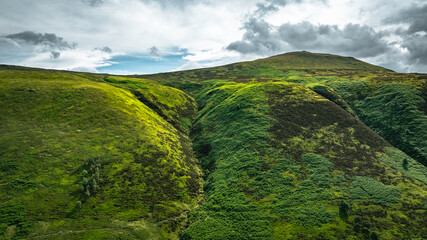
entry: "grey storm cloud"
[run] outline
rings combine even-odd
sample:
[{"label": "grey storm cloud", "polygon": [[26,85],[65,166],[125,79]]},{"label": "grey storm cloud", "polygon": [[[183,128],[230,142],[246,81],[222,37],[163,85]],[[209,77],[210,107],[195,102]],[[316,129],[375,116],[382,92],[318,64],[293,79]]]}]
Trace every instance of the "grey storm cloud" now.
[{"label": "grey storm cloud", "polygon": [[256,4],[257,8],[258,9],[254,11],[253,16],[262,17],[266,15],[271,12],[274,12],[279,10],[278,6],[275,5],[277,4],[265,2],[260,2]]},{"label": "grey storm cloud", "polygon": [[59,37],[54,34],[50,33],[36,33],[32,31],[26,31],[18,33],[15,34],[5,35],[4,38],[12,40],[18,43],[18,44],[22,43],[32,45],[39,45],[47,47],[51,49],[61,49],[59,50],[68,49],[72,49],[76,47],[78,45],[75,43],[69,43],[63,40],[63,38]]},{"label": "grey storm cloud", "polygon": [[422,6],[418,6],[414,5],[411,7],[400,11],[396,14],[384,20],[383,23],[388,24],[402,24],[400,23],[408,24],[407,28],[399,28],[395,33],[402,38],[401,46],[407,50],[406,58],[408,63],[419,67],[419,69],[424,69],[427,64],[427,4]]},{"label": "grey storm cloud", "polygon": [[413,35],[406,37],[403,42],[402,47],[406,48],[409,52],[409,54],[407,57],[410,63],[419,65],[423,65],[426,66],[427,64],[427,35],[421,36],[423,35],[413,34]]},{"label": "grey storm cloud", "polygon": [[112,53],[112,49],[108,47],[104,47],[102,48],[96,48],[92,49],[95,51],[99,51],[110,54]]},{"label": "grey storm cloud", "polygon": [[272,26],[263,20],[258,20],[253,18],[244,24],[245,33],[241,41],[234,42],[228,45],[225,49],[239,52],[245,54],[258,54],[265,55],[295,49],[317,51],[324,51],[333,53],[346,54],[358,57],[373,57],[388,51],[387,43],[382,38],[386,35],[381,32],[377,32],[372,28],[366,25],[352,24],[348,24],[342,29],[334,25],[315,25],[309,22],[303,22],[295,24],[286,23],[276,27]]},{"label": "grey storm cloud", "polygon": [[276,37],[277,35],[272,29],[271,25],[263,20],[258,20],[254,18],[250,18],[244,25],[243,28],[245,31],[242,41],[237,41],[230,44],[225,48],[228,50],[233,50],[239,52],[243,54],[253,54],[251,53],[260,54],[264,54],[274,52],[281,51],[283,44],[281,40]]},{"label": "grey storm cloud", "polygon": [[161,54],[159,50],[156,46],[154,46],[149,49],[149,54],[155,57],[161,57]]},{"label": "grey storm cloud", "polygon": [[50,57],[53,59],[59,59],[60,55],[60,52],[52,51],[51,52]]},{"label": "grey storm cloud", "polygon": [[392,17],[388,18],[384,20],[384,23],[388,24],[397,23],[406,23],[410,25],[406,31],[407,34],[411,34],[422,31],[427,32],[427,4],[425,5],[420,7],[416,6],[410,7],[412,8],[405,9],[401,11],[397,14]]},{"label": "grey storm cloud", "polygon": [[283,7],[289,4],[295,3],[312,2],[322,2],[324,3],[328,0],[267,0],[256,3],[257,9],[252,13],[251,17],[257,17],[255,18],[263,17],[270,13],[278,11],[280,7]]},{"label": "grey storm cloud", "polygon": [[88,4],[92,6],[93,7],[102,5],[104,2],[104,0],[82,0],[83,2]]},{"label": "grey storm cloud", "polygon": [[14,63],[15,60],[18,63],[33,56],[37,53],[43,53],[50,52],[50,58],[54,60],[59,59],[61,55],[60,51],[68,49],[72,49],[76,48],[77,44],[75,43],[70,43],[52,33],[38,33],[31,31],[27,31],[18,33],[0,36],[0,62],[10,62]]}]

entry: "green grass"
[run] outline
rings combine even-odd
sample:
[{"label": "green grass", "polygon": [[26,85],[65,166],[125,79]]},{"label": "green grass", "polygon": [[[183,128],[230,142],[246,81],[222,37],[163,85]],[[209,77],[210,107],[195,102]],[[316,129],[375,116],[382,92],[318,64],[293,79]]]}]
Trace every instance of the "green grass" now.
[{"label": "green grass", "polygon": [[189,129],[187,125],[187,129],[181,125],[183,119],[190,119],[194,118],[196,105],[193,99],[182,91],[161,85],[149,80],[119,77],[113,77],[109,76],[104,80],[114,86],[130,90],[136,97],[140,101],[149,107],[178,129],[184,131]]},{"label": "green grass", "polygon": [[[411,158],[403,152],[399,150],[394,148],[386,147],[385,152],[386,154],[380,156],[379,159],[385,162],[390,166],[396,169],[404,175],[404,176],[412,178],[427,184],[427,169],[423,165],[416,161]],[[405,159],[407,163],[405,165]]]},{"label": "green grass", "polygon": [[[190,225],[182,235],[182,239],[215,239],[222,238],[245,239],[322,239],[327,237],[331,239],[346,238],[350,235],[356,239],[362,239],[373,234],[378,234],[388,240],[401,237],[392,224],[384,225],[378,222],[388,221],[389,215],[379,216],[375,211],[390,209],[393,213],[416,219],[405,234],[421,237],[415,222],[422,222],[424,211],[415,213],[404,210],[407,204],[420,209],[426,193],[425,186],[408,182],[402,183],[401,174],[386,165],[377,156],[388,144],[347,112],[308,89],[299,85],[281,82],[253,83],[244,84],[231,82],[213,85],[209,81],[197,100],[201,107],[193,129],[194,146],[206,176],[206,203],[190,215]],[[344,199],[352,205],[346,220],[340,216],[340,203]],[[357,191],[363,183],[368,183],[367,191]],[[374,211],[365,206],[376,207]],[[417,190],[421,195],[413,195]]]},{"label": "green grass", "polygon": [[[1,71],[0,76],[0,119],[2,123],[0,127],[1,190],[0,198],[2,203],[19,202],[23,208],[27,219],[7,223],[8,228],[16,228],[16,236],[20,236],[21,223],[30,223],[35,226],[41,222],[47,222],[49,226],[43,234],[48,235],[55,232],[73,230],[86,230],[83,235],[75,234],[58,236],[68,238],[80,238],[92,234],[90,229],[96,229],[102,226],[106,229],[122,229],[112,220],[121,221],[124,230],[135,222],[144,219],[152,226],[160,230],[140,228],[140,232],[155,231],[160,236],[176,236],[186,220],[168,222],[167,219],[177,217],[183,212],[187,212],[198,203],[201,184],[200,171],[191,152],[190,142],[187,136],[138,99],[129,91],[103,83],[94,82],[72,74],[58,73],[46,73],[18,71]],[[182,119],[178,117],[190,107],[194,107],[194,101],[187,104],[180,101],[191,101],[183,92],[151,83],[150,90],[159,94],[165,92],[171,96],[169,112],[176,111],[180,113],[166,115],[177,123]],[[90,196],[86,196],[84,189],[89,189],[83,179],[94,180],[96,171],[99,175],[96,188],[90,188]],[[98,158],[99,164],[95,165],[91,164],[92,158]],[[109,230],[95,230],[104,232],[105,238],[109,238]],[[36,227],[29,231],[29,236],[37,236],[31,233]],[[82,202],[81,208],[76,207],[78,202]],[[166,221],[158,225],[159,221]]]},{"label": "green grass", "polygon": [[[0,66],[0,239],[271,239],[376,239],[427,239],[427,201],[426,168],[414,154],[423,152],[423,141],[426,137],[421,125],[427,111],[427,77],[416,74],[400,74],[350,58],[332,55],[296,52],[259,60],[205,69],[129,77]],[[385,126],[397,130],[398,134],[390,134]]]},{"label": "green grass", "polygon": [[427,166],[427,117],[422,111],[418,110],[419,104],[424,103],[424,99],[419,96],[420,92],[410,85],[405,83],[393,83],[380,86],[377,91],[372,97],[368,97],[358,103],[355,107],[361,119],[369,126],[392,144],[405,152],[421,163]]}]

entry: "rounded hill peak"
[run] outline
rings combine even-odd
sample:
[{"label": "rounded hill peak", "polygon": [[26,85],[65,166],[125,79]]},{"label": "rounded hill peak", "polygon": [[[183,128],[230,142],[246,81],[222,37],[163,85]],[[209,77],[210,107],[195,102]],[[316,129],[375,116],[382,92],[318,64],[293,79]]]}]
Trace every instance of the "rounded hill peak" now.
[{"label": "rounded hill peak", "polygon": [[337,70],[355,70],[374,71],[389,72],[393,71],[382,67],[370,64],[359,60],[353,57],[346,57],[337,55],[321,53],[314,53],[306,51],[299,51],[295,52],[291,52],[277,55],[257,60],[253,62],[263,65],[268,64],[276,67],[280,69],[301,69],[324,70],[332,69]]}]

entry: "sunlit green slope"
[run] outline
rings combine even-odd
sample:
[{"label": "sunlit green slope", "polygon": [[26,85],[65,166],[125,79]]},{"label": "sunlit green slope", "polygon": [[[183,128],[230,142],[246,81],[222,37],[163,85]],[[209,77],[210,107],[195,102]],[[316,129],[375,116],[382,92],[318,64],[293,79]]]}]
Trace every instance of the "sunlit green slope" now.
[{"label": "sunlit green slope", "polygon": [[[206,203],[189,217],[192,223],[183,235],[183,239],[287,239],[367,239],[379,236],[383,239],[404,239],[409,236],[421,238],[425,237],[427,186],[427,169],[400,151],[394,148],[371,130],[337,105],[303,86],[284,82],[250,83],[246,84],[230,82],[219,84],[217,80],[215,86],[206,89],[198,98],[201,110],[194,126],[194,146],[206,175]],[[402,164],[406,161],[406,170]]]},{"label": "sunlit green slope", "polygon": [[0,234],[3,238],[66,239],[151,239],[171,238],[194,239],[427,239],[427,140],[427,76],[420,74],[400,74],[347,57],[303,52],[295,52],[258,60],[211,68],[132,77],[62,72],[0,65]]},{"label": "sunlit green slope", "polygon": [[[420,162],[427,166],[427,74],[408,74],[396,73],[384,68],[369,64],[350,57],[343,57],[335,55],[304,52],[292,52],[250,62],[245,62],[210,68],[143,76],[184,90],[191,93],[195,94],[202,89],[206,80],[215,79],[244,83],[251,82],[286,82],[299,84],[311,89],[335,103],[361,120],[393,145],[399,148]],[[382,117],[377,116],[376,113],[381,113]]]},{"label": "sunlit green slope", "polygon": [[[121,88],[122,82],[131,83],[124,78],[107,78],[114,86],[90,80],[83,75],[51,72],[17,71],[0,71],[0,236],[6,239],[28,237],[39,239],[130,239],[176,237],[185,225],[187,213],[198,203],[201,189],[200,171],[192,151],[186,128],[181,122],[193,117],[195,109],[194,100],[181,91],[156,84],[152,82],[139,80],[125,88]],[[145,98],[145,105],[137,98]]]},{"label": "sunlit green slope", "polygon": [[[337,56],[302,52],[286,54],[256,61],[206,69],[144,76],[185,90],[195,95],[199,105],[199,112],[193,126],[194,147],[205,173],[206,203],[190,215],[191,224],[182,235],[183,239],[389,239],[426,238],[427,169],[413,158],[425,164],[427,147],[426,118],[424,111],[427,82],[423,74],[400,74],[353,59]],[[412,156],[412,158],[394,147],[400,148]],[[361,120],[375,130],[369,129]],[[389,143],[377,134],[381,134]]]}]

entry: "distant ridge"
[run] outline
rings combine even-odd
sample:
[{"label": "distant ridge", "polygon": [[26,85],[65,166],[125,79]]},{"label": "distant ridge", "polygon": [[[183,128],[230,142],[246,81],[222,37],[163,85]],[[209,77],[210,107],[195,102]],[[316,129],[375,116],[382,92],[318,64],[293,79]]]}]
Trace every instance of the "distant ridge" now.
[{"label": "distant ridge", "polygon": [[[368,71],[391,72],[395,72],[389,69],[364,62],[353,57],[346,57],[332,54],[320,53],[314,53],[306,51],[298,51],[292,52],[284,53],[264,58],[257,59],[253,61],[241,62],[233,63],[221,66],[179,71],[176,72],[201,71],[209,71],[224,67],[238,66],[236,67],[251,65],[256,67],[259,66],[264,66],[268,65],[270,67],[274,66],[276,69],[283,70],[305,70],[309,69],[314,70],[357,70]],[[5,70],[14,70],[37,71],[79,72],[79,71],[48,69],[33,67],[29,67],[14,65],[0,64],[0,71]],[[156,74],[148,74],[152,76]],[[175,71],[170,73],[176,73]]]},{"label": "distant ridge", "polygon": [[345,57],[337,55],[321,53],[313,53],[305,51],[299,51],[297,52],[291,52],[277,55],[261,59],[255,60],[254,63],[257,63],[273,65],[282,69],[306,69],[325,70],[329,69],[340,70],[361,70],[370,71],[393,72],[392,70],[381,67],[364,62],[353,57]]}]

